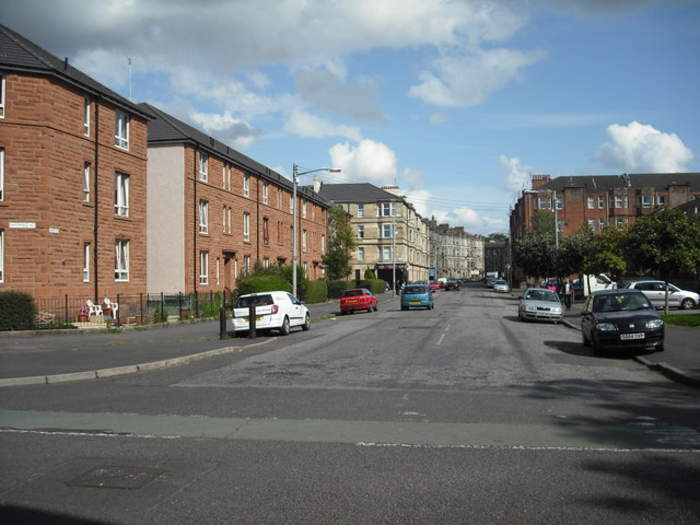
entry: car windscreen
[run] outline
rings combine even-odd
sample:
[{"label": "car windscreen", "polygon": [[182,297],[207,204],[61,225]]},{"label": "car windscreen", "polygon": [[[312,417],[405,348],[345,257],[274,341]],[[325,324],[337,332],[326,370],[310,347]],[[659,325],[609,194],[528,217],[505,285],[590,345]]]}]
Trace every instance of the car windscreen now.
[{"label": "car windscreen", "polygon": [[343,297],[347,297],[362,296],[364,291],[360,290],[348,290],[343,293]]},{"label": "car windscreen", "polygon": [[652,308],[645,296],[641,293],[620,293],[618,294],[608,294],[594,297],[592,311],[598,313],[624,311],[629,311],[642,310]]},{"label": "car windscreen", "polygon": [[423,286],[408,286],[404,288],[404,294],[422,294],[427,293],[427,288]]},{"label": "car windscreen", "polygon": [[494,284],[499,285],[505,285],[508,283],[504,280],[498,280],[497,282],[496,280]]},{"label": "car windscreen", "polygon": [[525,300],[539,301],[556,302],[560,302],[558,296],[554,293],[550,291],[538,290],[532,290],[527,292],[524,296]]},{"label": "car windscreen", "polygon": [[275,304],[271,295],[264,294],[266,295],[258,295],[254,296],[242,297],[238,300],[236,307],[239,308],[248,308],[251,306],[262,306]]}]

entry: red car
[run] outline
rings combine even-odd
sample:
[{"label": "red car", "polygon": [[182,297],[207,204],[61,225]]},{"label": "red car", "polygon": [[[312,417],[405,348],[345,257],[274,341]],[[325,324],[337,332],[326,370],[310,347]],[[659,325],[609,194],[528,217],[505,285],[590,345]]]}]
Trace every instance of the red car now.
[{"label": "red car", "polygon": [[436,291],[440,289],[441,289],[441,283],[439,282],[431,282],[429,285],[429,289],[432,291]]},{"label": "red car", "polygon": [[351,312],[362,310],[373,311],[377,311],[377,297],[370,291],[363,288],[355,289],[346,290],[340,300],[340,310],[342,315]]}]

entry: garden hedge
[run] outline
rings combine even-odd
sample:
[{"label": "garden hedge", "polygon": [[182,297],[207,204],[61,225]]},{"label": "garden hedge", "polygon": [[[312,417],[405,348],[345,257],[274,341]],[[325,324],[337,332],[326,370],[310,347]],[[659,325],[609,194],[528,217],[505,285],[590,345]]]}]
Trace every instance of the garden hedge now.
[{"label": "garden hedge", "polygon": [[0,293],[0,330],[25,330],[34,329],[37,312],[33,297],[29,294],[12,291],[4,291]]},{"label": "garden hedge", "polygon": [[305,282],[304,291],[304,301],[308,303],[320,303],[328,301],[328,287],[325,280],[310,280]]},{"label": "garden hedge", "polygon": [[327,280],[328,296],[330,298],[336,299],[340,298],[347,289],[355,288],[355,281],[337,280]]}]

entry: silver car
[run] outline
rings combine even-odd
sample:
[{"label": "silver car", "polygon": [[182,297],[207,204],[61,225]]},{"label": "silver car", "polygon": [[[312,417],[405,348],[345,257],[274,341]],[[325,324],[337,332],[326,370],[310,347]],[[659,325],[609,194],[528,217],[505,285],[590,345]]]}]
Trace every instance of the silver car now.
[{"label": "silver car", "polygon": [[503,292],[507,293],[510,292],[510,288],[508,282],[504,280],[496,280],[494,283],[493,290],[496,292]]},{"label": "silver car", "polygon": [[561,320],[562,316],[563,307],[557,294],[550,290],[543,288],[528,288],[520,298],[518,313],[518,317],[520,321],[533,320],[541,320],[550,321],[557,323]]},{"label": "silver car", "polygon": [[[663,308],[665,304],[665,282],[657,280],[640,280],[626,283],[626,288],[635,289],[640,290],[656,308]],[[697,307],[700,303],[700,297],[697,293],[680,289],[669,282],[669,291],[668,296],[669,306],[684,309],[691,309]]]}]

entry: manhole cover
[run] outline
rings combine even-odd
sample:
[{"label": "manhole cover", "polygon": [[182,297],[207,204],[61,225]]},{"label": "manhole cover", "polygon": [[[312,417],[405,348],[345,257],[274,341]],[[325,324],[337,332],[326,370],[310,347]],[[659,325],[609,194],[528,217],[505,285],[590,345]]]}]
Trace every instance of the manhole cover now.
[{"label": "manhole cover", "polygon": [[105,466],[107,467],[97,467],[86,472],[66,483],[68,486],[79,487],[109,488],[118,489],[136,489],[141,488],[151,481],[164,473],[164,471],[160,470],[136,467]]}]

